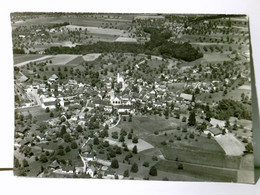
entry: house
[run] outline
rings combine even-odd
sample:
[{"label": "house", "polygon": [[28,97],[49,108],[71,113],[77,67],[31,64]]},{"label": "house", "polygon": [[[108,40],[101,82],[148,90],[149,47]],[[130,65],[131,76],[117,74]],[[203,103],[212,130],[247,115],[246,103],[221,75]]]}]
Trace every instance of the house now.
[{"label": "house", "polygon": [[54,82],[58,80],[58,76],[55,74],[54,74],[47,80],[50,82]]},{"label": "house", "polygon": [[95,171],[96,173],[96,168],[92,165],[87,169],[86,174],[88,174],[92,177],[94,177]]},{"label": "house", "polygon": [[42,99],[41,97],[42,104],[41,105],[43,109],[44,107],[44,109],[48,107],[51,109],[57,108],[56,107],[56,98],[54,97],[47,97],[49,98],[44,97]]},{"label": "house", "polygon": [[57,169],[61,167],[60,166],[58,162],[56,161],[58,160],[55,160],[48,166],[53,169]]},{"label": "house", "polygon": [[111,99],[111,104],[115,106],[117,105],[121,105],[122,103],[121,99],[117,97]]},{"label": "house", "polygon": [[216,119],[215,118],[211,118],[210,123],[213,127],[216,127],[217,125],[221,128],[224,128],[225,126],[225,121]]},{"label": "house", "polygon": [[30,79],[24,75],[23,75],[17,79],[19,80],[17,81],[21,82],[25,82]]},{"label": "house", "polygon": [[104,107],[104,111],[110,113],[114,110],[113,109],[112,106],[107,105]]},{"label": "house", "polygon": [[182,93],[181,92],[180,97],[186,101],[191,101],[192,99],[192,95],[190,94]]},{"label": "house", "polygon": [[122,105],[118,107],[118,113],[121,114],[134,114],[134,108],[132,106]]},{"label": "house", "polygon": [[218,129],[220,128],[213,127],[211,128],[210,128],[207,130],[209,134],[210,133],[212,136],[216,136],[222,134],[222,130]]},{"label": "house", "polygon": [[80,109],[78,110],[82,109],[82,105],[78,103],[74,103],[69,105],[69,109],[71,110]]}]

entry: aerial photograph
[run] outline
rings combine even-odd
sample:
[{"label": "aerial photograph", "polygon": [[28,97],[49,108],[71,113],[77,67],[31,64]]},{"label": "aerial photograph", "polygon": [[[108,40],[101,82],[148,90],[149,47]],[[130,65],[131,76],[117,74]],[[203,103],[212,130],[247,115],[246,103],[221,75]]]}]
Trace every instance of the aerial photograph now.
[{"label": "aerial photograph", "polygon": [[254,159],[253,155],[250,41],[249,19],[247,15],[200,14],[118,13],[29,12],[13,12],[10,16],[12,29],[14,96],[14,175],[26,177],[59,178],[81,178],[127,180],[144,180],[254,183]]}]

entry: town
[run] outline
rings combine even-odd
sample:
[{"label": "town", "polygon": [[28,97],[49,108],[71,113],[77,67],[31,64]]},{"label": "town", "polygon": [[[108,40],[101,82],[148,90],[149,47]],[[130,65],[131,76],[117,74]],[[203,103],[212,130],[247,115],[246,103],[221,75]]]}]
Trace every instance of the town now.
[{"label": "town", "polygon": [[180,181],[226,181],[250,183],[254,182],[253,160],[251,88],[248,21],[246,16],[232,15],[109,14],[56,13],[11,13],[13,33],[15,115],[14,174],[21,176],[120,179]]}]

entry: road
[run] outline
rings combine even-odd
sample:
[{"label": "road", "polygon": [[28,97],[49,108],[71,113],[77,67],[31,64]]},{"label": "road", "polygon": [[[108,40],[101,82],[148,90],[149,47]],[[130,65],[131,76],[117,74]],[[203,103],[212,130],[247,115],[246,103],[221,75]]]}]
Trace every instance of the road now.
[{"label": "road", "polygon": [[121,119],[121,115],[119,113],[119,118],[116,124],[108,128],[111,129],[117,126],[119,123]]},{"label": "road", "polygon": [[[84,165],[83,167],[83,171],[86,172],[87,165],[88,161],[80,154],[78,155],[80,156],[82,161]],[[82,145],[81,149],[86,145],[91,138],[87,138],[89,139]]]}]

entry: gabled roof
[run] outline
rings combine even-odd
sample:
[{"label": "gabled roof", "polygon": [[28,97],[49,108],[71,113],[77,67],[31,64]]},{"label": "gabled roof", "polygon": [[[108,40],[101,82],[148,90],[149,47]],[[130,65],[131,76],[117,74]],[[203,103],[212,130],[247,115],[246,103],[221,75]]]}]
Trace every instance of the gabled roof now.
[{"label": "gabled roof", "polygon": [[215,135],[218,135],[222,133],[222,131],[218,128],[213,127],[213,128],[208,129],[209,131]]},{"label": "gabled roof", "polygon": [[54,160],[49,166],[49,167],[54,168],[56,168],[60,166],[58,162],[56,161],[58,160]]},{"label": "gabled roof", "polygon": [[58,78],[59,77],[55,74],[54,74],[47,80],[57,80]]}]

